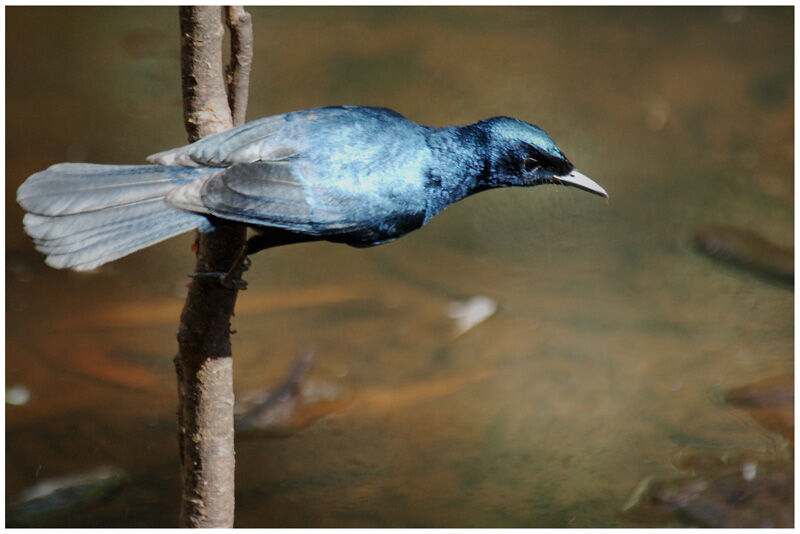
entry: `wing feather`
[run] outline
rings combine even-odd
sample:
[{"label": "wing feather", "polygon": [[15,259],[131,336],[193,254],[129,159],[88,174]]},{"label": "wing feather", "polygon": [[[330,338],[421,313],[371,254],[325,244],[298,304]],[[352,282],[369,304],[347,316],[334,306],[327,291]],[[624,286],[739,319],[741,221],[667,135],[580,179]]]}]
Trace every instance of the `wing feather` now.
[{"label": "wing feather", "polygon": [[317,236],[340,232],[354,226],[353,222],[348,220],[344,212],[335,205],[320,205],[312,196],[307,184],[298,174],[297,166],[283,162],[265,163],[236,164],[206,181],[203,185],[200,195],[203,204],[209,213],[221,217],[240,221],[251,225],[275,227]]},{"label": "wing feather", "polygon": [[351,112],[355,107],[332,107],[294,112],[262,118],[199,140],[192,144],[151,155],[146,159],[152,163],[167,165],[227,167],[239,163],[250,163],[260,161],[280,161],[305,152],[307,139],[304,133],[318,121],[333,121],[340,115]]}]

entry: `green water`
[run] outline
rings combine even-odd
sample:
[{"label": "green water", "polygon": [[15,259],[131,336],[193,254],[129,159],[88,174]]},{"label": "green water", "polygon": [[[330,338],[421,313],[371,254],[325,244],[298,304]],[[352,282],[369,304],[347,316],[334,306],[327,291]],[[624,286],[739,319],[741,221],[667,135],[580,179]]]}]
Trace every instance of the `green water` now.
[{"label": "green water", "polygon": [[[631,523],[619,511],[643,477],[674,474],[669,458],[684,447],[771,452],[777,438],[717,400],[722,390],[793,370],[793,290],[700,256],[690,244],[695,229],[712,222],[749,228],[786,247],[793,243],[793,9],[713,8],[252,8],[256,43],[248,118],[332,104],[382,105],[428,125],[463,124],[494,115],[511,115],[544,127],[578,168],[610,191],[609,202],[576,190],[552,187],[486,192],[451,207],[423,229],[395,243],[364,251],[325,243],[288,246],[256,256],[234,322],[234,368],[237,393],[278,384],[302,350],[313,349],[317,361],[309,379],[339,387],[357,400],[288,438],[237,441],[237,526],[483,526],[623,526]],[[180,101],[177,12],[174,8],[7,8],[6,31],[6,383],[30,388],[30,403],[6,407],[6,491],[10,497],[39,480],[111,463],[125,469],[132,482],[109,500],[60,519],[51,526],[174,526],[179,500],[173,357],[178,314],[193,261],[188,234],[86,274],[50,270],[24,234],[13,192],[28,175],[58,161],[138,163],[148,154],[185,143]],[[496,314],[459,337],[446,313],[449,302],[484,294],[498,303]]]}]

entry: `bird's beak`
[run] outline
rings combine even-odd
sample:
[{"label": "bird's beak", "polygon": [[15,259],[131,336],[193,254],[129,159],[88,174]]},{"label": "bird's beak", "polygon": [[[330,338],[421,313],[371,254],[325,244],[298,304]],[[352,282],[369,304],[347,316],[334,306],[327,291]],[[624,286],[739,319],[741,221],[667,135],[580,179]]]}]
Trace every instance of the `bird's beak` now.
[{"label": "bird's beak", "polygon": [[554,177],[554,181],[564,185],[576,187],[594,194],[608,198],[608,194],[605,189],[591,179],[576,170],[573,170],[568,174],[556,177]]}]

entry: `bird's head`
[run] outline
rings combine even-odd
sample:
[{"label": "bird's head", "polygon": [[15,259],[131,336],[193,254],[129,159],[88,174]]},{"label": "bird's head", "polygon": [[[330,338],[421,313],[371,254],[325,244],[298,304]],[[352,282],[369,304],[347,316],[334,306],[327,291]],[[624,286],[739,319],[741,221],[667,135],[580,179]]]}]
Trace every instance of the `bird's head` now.
[{"label": "bird's head", "polygon": [[487,134],[488,148],[489,172],[483,187],[489,188],[517,186],[533,186],[543,184],[555,184],[576,187],[607,198],[607,192],[598,184],[576,170],[574,166],[566,157],[547,133],[538,127],[516,119],[505,117],[495,117],[476,124]]}]

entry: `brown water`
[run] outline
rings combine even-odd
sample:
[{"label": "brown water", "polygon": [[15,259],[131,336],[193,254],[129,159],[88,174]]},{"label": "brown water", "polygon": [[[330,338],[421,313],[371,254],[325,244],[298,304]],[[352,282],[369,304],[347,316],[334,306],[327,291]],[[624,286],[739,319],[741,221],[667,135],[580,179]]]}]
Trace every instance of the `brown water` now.
[{"label": "brown water", "polygon": [[[643,478],[671,476],[676,450],[775,452],[782,441],[718,399],[723,390],[793,370],[793,289],[701,256],[691,245],[694,230],[710,223],[744,226],[785,247],[793,244],[793,12],[791,8],[613,9],[559,8],[253,8],[256,45],[248,118],[330,104],[383,105],[427,125],[460,124],[503,113],[545,127],[577,167],[611,192],[609,203],[576,190],[551,187],[486,192],[448,209],[422,230],[394,243],[364,251],[328,244],[304,244],[258,254],[234,322],[236,394],[279,384],[303,349],[313,349],[317,361],[308,379],[341,390],[351,403],[288,438],[250,438],[237,440],[237,526],[611,526],[632,524],[619,510]],[[6,385],[24,384],[33,394],[27,405],[6,407],[6,490],[10,497],[39,480],[109,464],[125,469],[132,481],[109,500],[52,521],[53,526],[175,526],[179,496],[173,357],[178,315],[193,262],[188,234],[114,263],[91,275],[49,269],[24,235],[13,193],[27,175],[62,160],[135,164],[151,153],[185,143],[180,106],[177,15],[174,8],[8,8],[6,31],[6,355]],[[496,314],[459,337],[446,311],[451,301],[485,294],[499,304]]]}]

